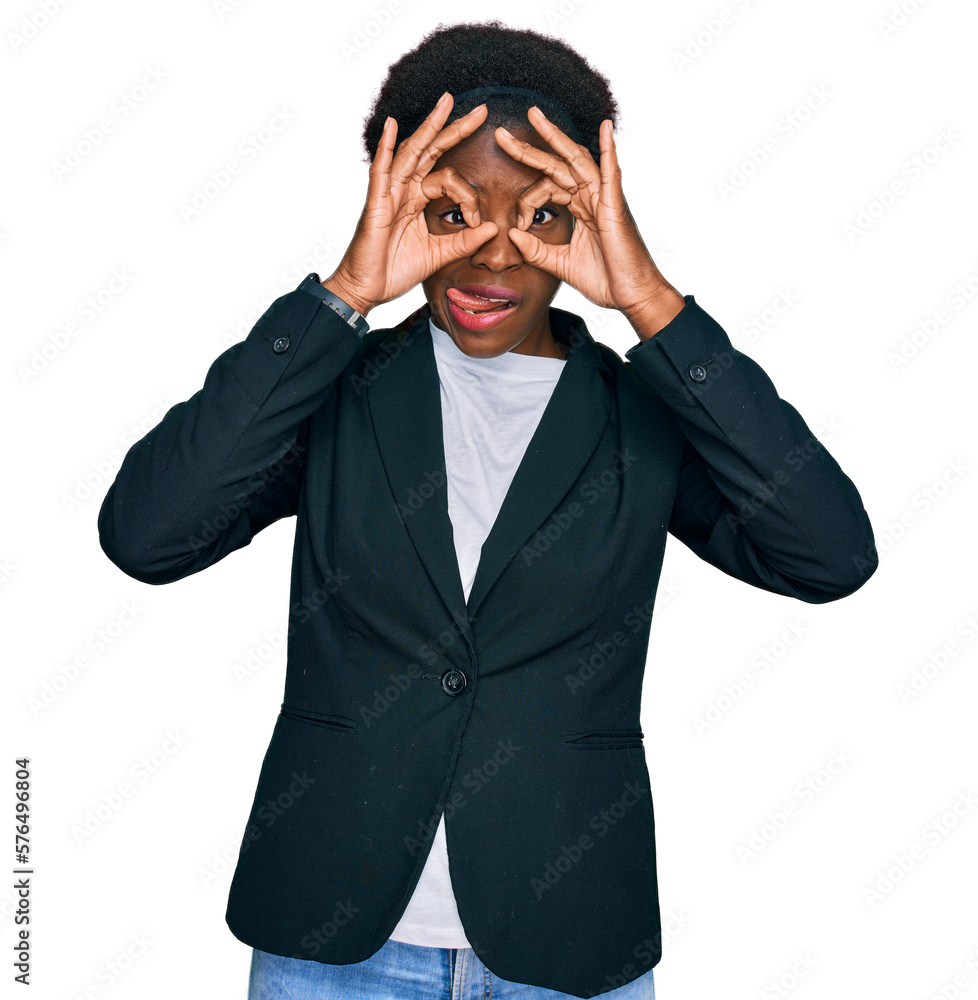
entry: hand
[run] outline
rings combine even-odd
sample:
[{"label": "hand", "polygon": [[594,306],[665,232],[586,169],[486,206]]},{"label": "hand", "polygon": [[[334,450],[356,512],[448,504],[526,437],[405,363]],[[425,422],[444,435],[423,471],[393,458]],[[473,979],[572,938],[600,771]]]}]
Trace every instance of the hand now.
[{"label": "hand", "polygon": [[[444,265],[475,252],[484,242],[496,235],[497,227],[491,222],[480,223],[476,193],[451,167],[431,172],[440,155],[476,130],[489,112],[483,103],[448,127],[443,128],[453,105],[452,95],[445,93],[418,129],[400,144],[394,155],[397,127],[395,119],[388,118],[371,166],[366,201],[353,238],[334,274],[322,283],[363,315],[374,306],[401,296]],[[468,226],[451,235],[431,236],[423,212],[428,201],[444,196],[451,197],[458,205]]]},{"label": "hand", "polygon": [[[508,234],[526,262],[543,269],[570,284],[598,306],[619,309],[638,325],[655,312],[662,318],[663,308],[676,315],[686,302],[681,295],[661,274],[645,245],[623,195],[611,121],[605,119],[599,130],[600,166],[596,164],[587,148],[576,143],[546,118],[536,106],[527,113],[531,125],[558,155],[537,149],[501,128],[496,130],[496,141],[512,158],[542,171],[544,175],[523,194],[517,204],[519,225]],[[576,220],[570,244],[547,244],[526,231],[537,209],[549,202],[566,205]]]}]

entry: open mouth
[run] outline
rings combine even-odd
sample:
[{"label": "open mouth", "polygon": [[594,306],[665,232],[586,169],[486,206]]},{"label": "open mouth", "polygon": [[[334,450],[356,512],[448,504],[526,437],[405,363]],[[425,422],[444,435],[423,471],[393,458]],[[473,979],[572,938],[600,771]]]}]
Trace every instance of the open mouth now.
[{"label": "open mouth", "polygon": [[462,326],[468,329],[479,330],[485,329],[495,324],[518,308],[522,297],[517,293],[505,288],[481,288],[478,293],[473,286],[462,288],[452,287],[446,290],[451,316]]}]

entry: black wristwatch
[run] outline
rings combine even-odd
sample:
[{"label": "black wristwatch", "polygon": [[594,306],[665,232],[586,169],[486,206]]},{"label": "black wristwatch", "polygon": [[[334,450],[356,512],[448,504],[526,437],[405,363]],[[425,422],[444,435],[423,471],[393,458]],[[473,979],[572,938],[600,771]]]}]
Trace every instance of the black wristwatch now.
[{"label": "black wristwatch", "polygon": [[369,329],[369,325],[364,317],[338,296],[323,287],[319,275],[314,272],[308,275],[298,287],[314,295],[340,316],[359,336],[363,336]]}]

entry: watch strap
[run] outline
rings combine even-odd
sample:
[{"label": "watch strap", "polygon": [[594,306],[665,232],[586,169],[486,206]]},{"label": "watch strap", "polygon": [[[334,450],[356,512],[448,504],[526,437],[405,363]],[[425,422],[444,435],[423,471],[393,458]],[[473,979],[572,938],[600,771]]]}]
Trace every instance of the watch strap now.
[{"label": "watch strap", "polygon": [[362,336],[370,329],[366,319],[337,295],[323,287],[318,273],[312,272],[299,284],[299,289],[304,290],[314,295],[322,301],[352,328],[360,336]]}]

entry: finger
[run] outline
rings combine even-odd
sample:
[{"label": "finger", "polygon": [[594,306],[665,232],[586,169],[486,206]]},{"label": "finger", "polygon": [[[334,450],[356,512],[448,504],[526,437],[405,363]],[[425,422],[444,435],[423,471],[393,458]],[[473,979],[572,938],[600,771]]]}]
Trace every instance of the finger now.
[{"label": "finger", "polygon": [[446,167],[426,175],[421,182],[421,192],[427,202],[440,197],[449,197],[457,203],[468,226],[477,228],[481,222],[478,206],[478,198],[474,189],[451,167]]},{"label": "finger", "polygon": [[436,264],[434,271],[458,259],[470,256],[476,252],[482,245],[497,234],[498,228],[494,222],[487,221],[474,228],[467,228],[450,235],[432,237]]},{"label": "finger", "polygon": [[528,118],[535,129],[541,136],[563,159],[579,183],[587,183],[599,178],[599,171],[587,147],[573,141],[546,117],[546,116],[536,105],[528,110]]},{"label": "finger", "polygon": [[517,202],[517,229],[526,230],[532,223],[535,211],[548,203],[567,205],[572,203],[573,195],[554,181],[550,176],[544,175],[528,188],[520,197]]},{"label": "finger", "polygon": [[625,205],[621,182],[621,171],[617,156],[611,119],[607,119],[602,122],[599,131],[599,147],[601,155],[600,170],[602,190],[607,204],[617,211],[625,212]]},{"label": "finger", "polygon": [[390,187],[391,167],[394,145],[396,141],[397,123],[392,117],[388,117],[385,123],[376,153],[369,169],[369,175],[367,197],[367,205],[374,206],[379,204],[389,195]]},{"label": "finger", "polygon": [[415,165],[432,139],[438,134],[447,119],[453,105],[453,98],[449,92],[444,92],[430,113],[412,134],[403,141],[398,149],[395,159],[397,175],[401,176],[405,170],[409,175],[413,170]]},{"label": "finger", "polygon": [[571,174],[565,161],[552,153],[540,150],[523,140],[516,139],[509,131],[500,126],[496,130],[496,141],[512,158],[542,171],[567,189],[576,189],[579,185],[578,180]]},{"label": "finger", "polygon": [[563,280],[561,264],[568,248],[563,245],[553,245],[545,243],[533,235],[518,229],[511,228],[508,233],[509,237],[519,251],[525,263],[538,267]]},{"label": "finger", "polygon": [[426,148],[414,168],[413,172],[416,180],[428,173],[436,161],[447,149],[451,148],[476,131],[485,120],[488,113],[487,104],[481,104],[449,125],[443,128]]}]

